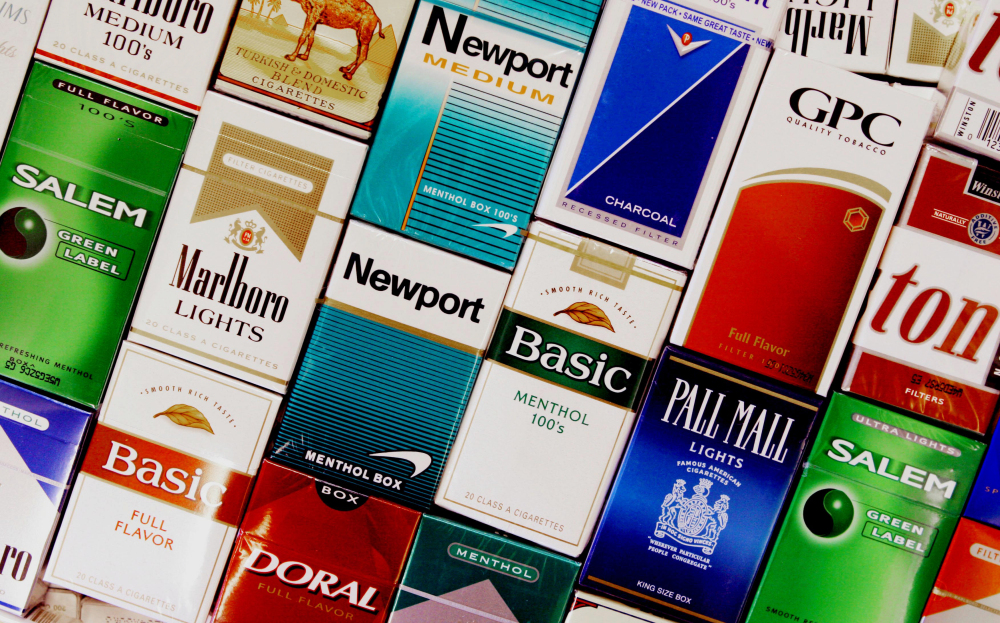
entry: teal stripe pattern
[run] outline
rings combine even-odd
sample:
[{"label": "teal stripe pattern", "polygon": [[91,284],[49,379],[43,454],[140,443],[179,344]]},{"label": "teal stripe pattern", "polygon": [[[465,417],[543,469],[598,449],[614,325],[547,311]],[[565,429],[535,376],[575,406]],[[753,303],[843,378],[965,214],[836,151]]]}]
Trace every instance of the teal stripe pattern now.
[{"label": "teal stripe pattern", "polygon": [[601,0],[480,0],[475,10],[480,13],[494,17],[560,41],[583,52],[588,44],[600,10]]},{"label": "teal stripe pattern", "polygon": [[[322,307],[277,434],[272,459],[318,477],[341,483],[346,487],[423,510],[429,509],[481,363],[480,357],[326,305]],[[370,454],[402,451],[430,454],[431,466],[413,478],[414,464],[401,458],[374,457]]]}]

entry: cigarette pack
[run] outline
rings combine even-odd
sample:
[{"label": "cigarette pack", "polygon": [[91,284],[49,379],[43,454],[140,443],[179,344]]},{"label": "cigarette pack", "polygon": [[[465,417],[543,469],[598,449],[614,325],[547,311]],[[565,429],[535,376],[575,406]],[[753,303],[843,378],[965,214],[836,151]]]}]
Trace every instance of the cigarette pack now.
[{"label": "cigarette pack", "polygon": [[909,0],[897,4],[888,69],[888,74],[892,76],[935,83],[939,81],[950,51],[956,41],[966,13],[974,9],[975,0]]},{"label": "cigarette pack", "polygon": [[22,615],[32,606],[35,597],[33,589],[45,559],[68,489],[89,419],[88,413],[61,404],[0,380],[0,610]]},{"label": "cigarette pack", "polygon": [[931,102],[846,71],[781,50],[775,50],[671,335],[672,342],[746,369],[825,395],[847,344],[914,165],[933,110]]},{"label": "cigarette pack", "polygon": [[492,621],[506,623],[525,621],[533,623],[561,623],[573,590],[573,584],[579,569],[579,563],[550,552],[521,544],[503,537],[484,532],[431,516],[423,516],[389,620],[393,623],[440,623],[458,621],[473,623]]},{"label": "cigarette pack", "polygon": [[52,612],[66,616],[73,619],[79,619],[81,614],[81,596],[73,591],[53,587],[47,589],[42,603],[42,607]]},{"label": "cigarette pack", "polygon": [[272,0],[243,0],[225,50],[215,83],[218,90],[340,131],[359,138],[368,138],[374,130],[376,118],[396,60],[415,0],[380,0],[320,3]]},{"label": "cigarette pack", "polygon": [[947,100],[943,93],[934,86],[926,86],[897,83],[893,83],[893,88],[918,96],[931,101],[934,106],[934,111],[932,117],[932,121],[927,131],[927,136],[932,137],[941,114],[943,113]]},{"label": "cigarette pack", "polygon": [[205,623],[224,569],[280,400],[280,396],[158,352],[125,342],[75,484],[45,574],[46,581],[166,623]]},{"label": "cigarette pack", "polygon": [[527,5],[499,0],[421,0],[417,5],[410,35],[352,209],[352,215],[426,242],[511,270],[514,265],[536,202],[600,6],[601,0],[575,0]]},{"label": "cigarette pack", "polygon": [[785,18],[777,36],[776,44],[778,48],[850,71],[875,74],[886,74],[892,36],[896,0],[862,0],[851,5],[851,0],[832,0],[829,4],[811,3],[807,0],[789,0]]},{"label": "cigarette pack", "polygon": [[996,165],[931,146],[924,147],[898,227],[894,227],[879,265],[879,273],[854,336],[855,347],[842,389],[984,434],[988,430],[1000,393],[1000,365],[995,357],[1000,341],[1000,225],[1000,172]]},{"label": "cigarette pack", "polygon": [[835,392],[776,541],[749,616],[748,623],[774,623],[798,619],[844,623],[907,623],[919,620],[983,455],[984,444]]},{"label": "cigarette pack", "polygon": [[139,614],[123,608],[106,603],[90,597],[86,597],[82,600],[80,620],[84,623],[161,623],[157,620],[148,615]]},{"label": "cigarette pack", "polygon": [[365,145],[211,92],[198,118],[130,329],[132,340],[281,393],[285,393],[322,288],[366,151]]},{"label": "cigarette pack", "polygon": [[671,621],[653,615],[604,597],[582,591],[576,591],[569,613],[565,619],[565,623],[672,623]]},{"label": "cigarette pack", "polygon": [[750,590],[796,473],[821,400],[804,392],[788,391],[764,381],[679,350],[666,349],[602,517],[581,578],[584,587],[669,614],[730,623],[738,621],[750,597]]},{"label": "cigarette pack", "polygon": [[32,53],[36,45],[50,0],[4,0],[0,5],[0,71],[5,83],[4,88],[0,90],[0,141],[5,137],[16,108],[20,96],[22,83],[27,75],[32,58]]},{"label": "cigarette pack", "polygon": [[88,406],[97,406],[105,386],[192,126],[192,118],[84,78],[38,62],[34,64],[0,166],[0,282],[4,283],[0,304],[0,374]]},{"label": "cigarette pack", "polygon": [[430,506],[509,283],[510,274],[353,220],[347,227],[318,316],[274,443],[273,459],[323,479],[332,479],[350,488],[422,509]]},{"label": "cigarette pack", "polygon": [[923,613],[922,623],[1000,623],[1000,531],[965,518],[961,518]]},{"label": "cigarette pack", "polygon": [[435,501],[440,506],[568,555],[579,556],[586,548],[629,435],[639,405],[677,307],[686,275],[611,246],[536,222],[532,225],[504,303],[504,308],[474,388]]},{"label": "cigarette pack", "polygon": [[996,528],[1000,528],[1000,439],[997,434],[997,427],[994,427],[991,441],[965,510],[964,515],[969,518],[981,523],[987,524]]},{"label": "cigarette pack", "polygon": [[340,620],[368,623],[384,622],[420,518],[418,512],[311,477],[264,460],[229,563],[227,575],[214,616],[215,623],[243,623],[260,620],[290,620],[312,623]]},{"label": "cigarette pack", "polygon": [[785,5],[769,0],[682,0],[678,3],[637,0],[611,0],[605,5],[577,91],[538,202],[536,215],[688,268],[692,266],[762,76]]}]

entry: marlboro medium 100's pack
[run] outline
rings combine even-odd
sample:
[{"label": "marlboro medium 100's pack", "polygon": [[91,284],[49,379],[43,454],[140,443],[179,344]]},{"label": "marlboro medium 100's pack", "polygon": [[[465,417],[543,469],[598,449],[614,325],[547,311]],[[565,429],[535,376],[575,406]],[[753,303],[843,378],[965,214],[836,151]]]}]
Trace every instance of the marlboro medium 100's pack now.
[{"label": "marlboro medium 100's pack", "polygon": [[704,620],[733,623],[739,620],[795,474],[820,403],[817,396],[788,391],[688,353],[666,349],[605,510],[581,578],[582,586],[669,614],[690,615]]},{"label": "marlboro medium 100's pack", "polygon": [[211,92],[198,118],[131,327],[131,339],[281,393],[285,393],[337,243],[366,150],[364,145]]},{"label": "marlboro medium 100's pack", "polygon": [[776,42],[778,48],[851,71],[876,74],[885,74],[889,56],[896,0],[833,0],[824,4],[807,0],[790,0]]},{"label": "marlboro medium 100's pack", "polygon": [[927,145],[923,151],[899,225],[894,227],[879,265],[880,275],[869,295],[868,304],[854,336],[855,349],[843,385],[843,389],[985,434],[997,403],[1000,372],[995,356],[1000,340],[1000,219],[1000,171],[993,164]]},{"label": "marlboro medium 100's pack", "polygon": [[922,623],[1000,623],[1000,530],[967,519],[962,517],[955,532],[946,556],[923,613]]},{"label": "marlboro medium 100's pack", "polygon": [[569,100],[582,68],[583,55],[601,4],[600,0],[568,0],[556,3],[532,3],[530,7],[498,0],[421,0],[418,4],[408,40],[352,210],[352,215],[429,243],[512,270],[525,235]]},{"label": "marlboro medium 100's pack", "polygon": [[866,78],[777,49],[768,68],[671,337],[672,342],[746,369],[826,395],[858,314],[899,205],[931,117],[933,103]]},{"label": "marlboro medium 100's pack", "polygon": [[613,0],[606,3],[576,95],[538,203],[537,215],[689,268],[693,264],[770,53],[770,45],[783,14],[783,4],[770,2],[683,0],[679,3],[636,0]]},{"label": "marlboro medium 100's pack", "polygon": [[356,221],[349,222],[319,313],[275,440],[273,458],[318,477],[342,483],[349,488],[424,509],[430,505],[504,297],[510,274]]},{"label": "marlboro medium 100's pack", "polygon": [[207,618],[280,401],[280,396],[126,341],[119,356],[110,388],[82,463],[45,574],[46,581],[168,623],[203,623]]},{"label": "marlboro medium 100's pack", "polygon": [[680,298],[685,275],[614,247],[534,222],[504,301],[504,308],[477,380],[435,501],[440,506],[563,553],[577,557],[586,548],[633,423],[634,417]]}]

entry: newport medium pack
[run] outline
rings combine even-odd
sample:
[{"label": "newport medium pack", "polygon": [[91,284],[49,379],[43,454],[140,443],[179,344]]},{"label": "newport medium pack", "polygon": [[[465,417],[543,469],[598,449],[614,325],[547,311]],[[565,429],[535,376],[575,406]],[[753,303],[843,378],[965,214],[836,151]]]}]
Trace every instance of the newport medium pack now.
[{"label": "newport medium pack", "polygon": [[984,444],[835,392],[831,400],[769,560],[747,623],[777,623],[791,620],[834,621],[841,623],[910,623],[919,620],[954,531],[983,454]]},{"label": "newport medium pack", "polygon": [[860,76],[781,50],[775,50],[671,335],[671,341],[728,363],[826,395],[847,344],[914,165],[933,110],[933,103]]},{"label": "newport medium pack", "polygon": [[855,348],[842,388],[902,409],[906,409],[981,433],[988,431],[1000,392],[1000,365],[995,357],[1000,340],[1000,225],[1000,172],[996,165],[931,146],[924,147],[898,227],[894,227],[879,265],[880,273],[868,297],[867,307],[854,335]]},{"label": "newport medium pack", "polygon": [[779,30],[776,42],[778,48],[850,71],[877,74],[885,74],[889,59],[896,0],[833,0],[826,5],[806,0],[789,0],[782,26]]},{"label": "newport medium pack", "polygon": [[419,508],[429,508],[505,295],[509,274],[353,220],[345,233],[318,316],[274,444],[273,459],[324,479],[331,479],[353,489]]},{"label": "newport medium pack", "polygon": [[435,499],[437,505],[563,553],[577,557],[587,547],[657,357],[674,316],[686,275],[610,246],[535,221],[516,269],[496,328]]},{"label": "newport medium pack", "polygon": [[99,403],[170,192],[191,130],[192,118],[85,78],[36,62],[33,67],[0,166],[0,282],[4,283],[0,304],[0,374],[91,407]]},{"label": "newport medium pack", "polygon": [[935,83],[939,81],[951,49],[957,40],[963,20],[968,12],[974,10],[974,0],[911,0],[897,3],[891,51],[887,73],[892,76]]},{"label": "newport medium pack", "polygon": [[738,622],[750,596],[750,590],[802,457],[806,441],[821,400],[815,396],[791,391],[679,350],[666,349],[602,517],[580,581],[584,587],[666,613],[726,623]]},{"label": "newport medium pack", "polygon": [[124,342],[108,392],[77,477],[45,573],[45,581],[167,623],[203,623],[207,618],[280,402],[279,396],[153,350]]},{"label": "newport medium pack", "polygon": [[564,623],[672,623],[668,620],[661,618],[598,595],[576,590],[574,594],[574,599]]},{"label": "newport medium pack", "polygon": [[963,517],[959,522],[946,556],[923,613],[921,623],[1000,623],[1000,530],[975,522]]},{"label": "newport medium pack", "polygon": [[0,91],[0,140],[4,137],[14,114],[21,90],[21,85],[27,75],[33,53],[50,0],[8,0],[0,5],[0,73],[4,78],[5,86]]},{"label": "newport medium pack", "polygon": [[580,563],[549,552],[426,514],[421,522],[389,620],[393,623],[442,623],[447,621],[512,623],[517,622],[544,623],[561,623],[572,592]]},{"label": "newport medium pack", "polygon": [[784,17],[783,4],[770,0],[651,2],[640,0],[612,0],[605,5],[580,84],[538,203],[536,215],[689,268],[697,253],[766,64],[779,21]]},{"label": "newport medium pack", "polygon": [[211,92],[198,118],[131,326],[130,339],[281,393],[285,393],[337,243],[366,150],[364,145]]},{"label": "newport medium pack", "polygon": [[352,210],[352,215],[426,242],[511,270],[517,259],[573,89],[580,73],[584,53],[601,4],[600,0],[570,0],[559,3],[537,3],[528,8],[495,0],[419,1],[405,49]]},{"label": "newport medium pack", "polygon": [[22,615],[31,607],[35,584],[48,553],[48,548],[60,514],[89,418],[88,413],[61,404],[0,380],[0,610]]}]

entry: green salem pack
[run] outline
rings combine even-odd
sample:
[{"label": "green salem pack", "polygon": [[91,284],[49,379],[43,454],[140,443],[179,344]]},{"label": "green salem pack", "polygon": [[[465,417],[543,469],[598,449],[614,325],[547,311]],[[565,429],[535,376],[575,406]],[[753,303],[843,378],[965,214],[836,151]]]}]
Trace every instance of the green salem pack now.
[{"label": "green salem pack", "polygon": [[0,375],[90,406],[98,405],[110,370],[193,124],[193,118],[96,82],[36,61],[32,69],[0,165],[0,305]]},{"label": "green salem pack", "polygon": [[983,444],[840,394],[834,395],[776,542],[747,623],[806,621],[846,623],[916,623],[920,618],[986,448]]}]

